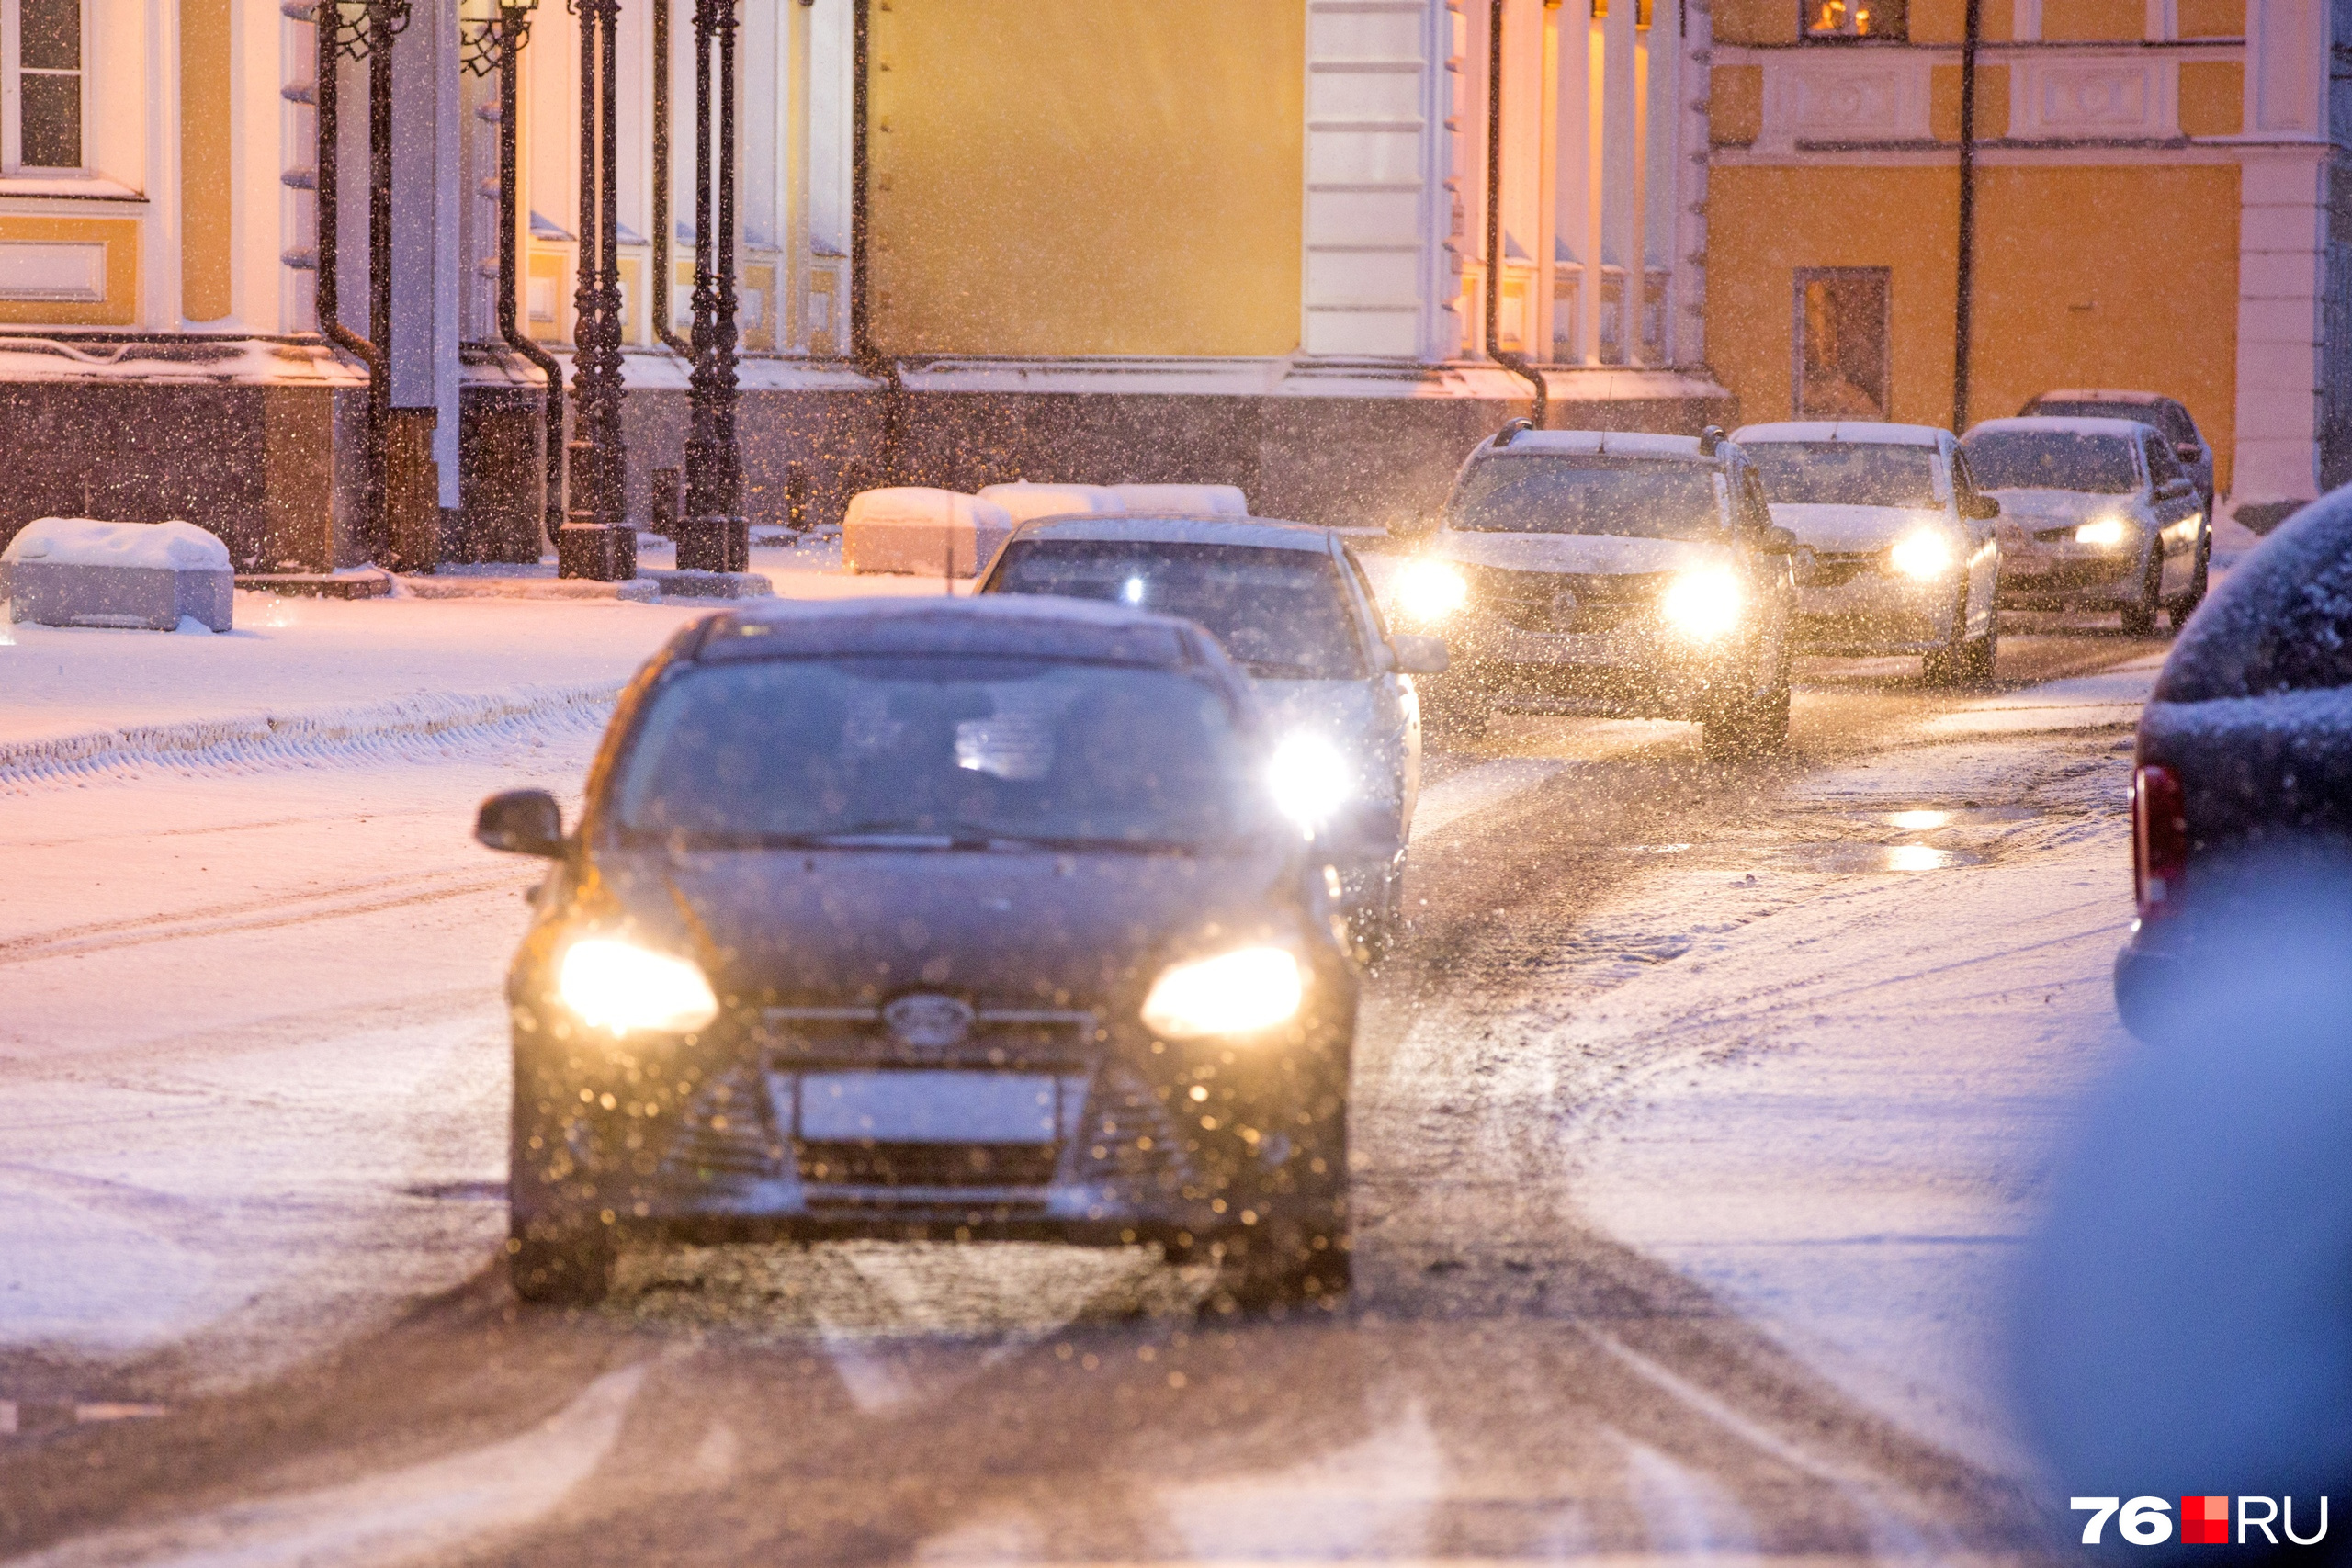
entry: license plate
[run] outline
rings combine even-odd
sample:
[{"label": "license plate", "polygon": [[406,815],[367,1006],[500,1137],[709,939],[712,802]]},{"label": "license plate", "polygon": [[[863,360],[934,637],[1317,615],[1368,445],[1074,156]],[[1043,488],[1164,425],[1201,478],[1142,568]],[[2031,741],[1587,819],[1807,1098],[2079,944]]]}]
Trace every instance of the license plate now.
[{"label": "license plate", "polygon": [[804,1074],[798,1082],[798,1136],[812,1142],[1039,1144],[1057,1141],[1057,1079],[1048,1075],[957,1071],[891,1070]]}]

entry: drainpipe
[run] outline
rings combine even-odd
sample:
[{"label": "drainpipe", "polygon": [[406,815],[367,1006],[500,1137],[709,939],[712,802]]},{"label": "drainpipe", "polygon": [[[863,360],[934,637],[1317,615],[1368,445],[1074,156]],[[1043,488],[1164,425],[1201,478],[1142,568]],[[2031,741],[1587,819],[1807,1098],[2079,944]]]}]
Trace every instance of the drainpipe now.
[{"label": "drainpipe", "polygon": [[672,93],[671,0],[653,0],[651,10],[653,62],[653,147],[654,173],[652,197],[652,286],[649,292],[656,339],[677,354],[692,358],[692,344],[673,333],[670,302],[673,282],[671,247],[674,226],[672,214],[672,129],[673,113]]},{"label": "drainpipe", "polygon": [[853,17],[853,104],[850,337],[852,355],[861,372],[884,383],[883,415],[877,475],[888,481],[897,478],[905,422],[905,389],[897,364],[876,346],[871,334],[869,273],[871,219],[870,171],[871,105],[871,0],[854,0]]},{"label": "drainpipe", "polygon": [[1962,47],[1959,137],[1958,240],[1956,256],[1955,354],[1951,428],[1955,434],[1964,434],[1969,423],[1975,227],[1974,154],[1976,104],[1976,63],[1981,33],[1981,0],[1966,0]]},{"label": "drainpipe", "polygon": [[382,512],[386,493],[381,470],[383,446],[376,411],[389,400],[389,366],[386,355],[376,344],[344,326],[339,318],[339,38],[341,21],[336,0],[319,0],[312,17],[316,37],[317,213],[317,258],[315,310],[321,331],[331,342],[364,363],[369,371],[367,513],[361,531],[371,561],[388,530]]},{"label": "drainpipe", "polygon": [[519,228],[518,170],[520,55],[527,32],[528,10],[513,6],[503,6],[501,25],[500,217],[500,282],[497,304],[498,329],[505,344],[543,373],[545,379],[545,491],[543,501],[541,549],[551,550],[563,522],[564,387],[558,361],[520,328],[518,303]]},{"label": "drainpipe", "polygon": [[1544,378],[1523,355],[1501,349],[1498,335],[1500,287],[1502,264],[1501,171],[1503,32],[1506,0],[1490,0],[1486,188],[1487,210],[1484,342],[1489,357],[1529,383],[1533,392],[1532,421],[1534,429],[1545,428],[1549,389]]}]

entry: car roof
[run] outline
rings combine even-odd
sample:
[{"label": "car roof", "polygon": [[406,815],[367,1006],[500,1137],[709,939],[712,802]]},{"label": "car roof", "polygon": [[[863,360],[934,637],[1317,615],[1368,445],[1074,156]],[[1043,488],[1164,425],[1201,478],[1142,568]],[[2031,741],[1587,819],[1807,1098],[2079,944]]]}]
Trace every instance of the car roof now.
[{"label": "car roof", "polygon": [[1781,422],[1747,425],[1735,432],[1731,439],[1739,444],[1785,442],[1847,442],[1854,444],[1939,446],[1948,437],[1948,433],[1938,427],[1878,422],[1840,421],[1833,422]]},{"label": "car roof", "polygon": [[707,620],[692,657],[703,662],[786,657],[935,654],[978,657],[1007,656],[1176,669],[1203,665],[1229,666],[1211,638],[1183,619],[1112,604],[1038,596],[988,595],[972,597],[888,598],[770,602],[720,614]]},{"label": "car roof", "polygon": [[2037,395],[2030,402],[2095,402],[2138,406],[2150,406],[2172,400],[2160,394],[2136,390],[2063,389],[2045,391]]},{"label": "car roof", "polygon": [[2020,416],[1982,421],[1968,431],[1968,439],[1982,434],[2020,431],[2105,435],[2138,442],[2151,426],[2133,419],[2085,417]]},{"label": "car roof", "polygon": [[1702,452],[1697,437],[1628,432],[1525,430],[1518,432],[1506,446],[1497,448],[1491,436],[1478,451],[1504,455],[1602,455],[1697,461],[1719,467],[1721,457]]},{"label": "car roof", "polygon": [[1042,538],[1070,541],[1240,546],[1329,554],[1333,536],[1328,528],[1282,520],[1204,514],[1078,514],[1033,520],[1021,525],[1012,537],[1024,540]]}]

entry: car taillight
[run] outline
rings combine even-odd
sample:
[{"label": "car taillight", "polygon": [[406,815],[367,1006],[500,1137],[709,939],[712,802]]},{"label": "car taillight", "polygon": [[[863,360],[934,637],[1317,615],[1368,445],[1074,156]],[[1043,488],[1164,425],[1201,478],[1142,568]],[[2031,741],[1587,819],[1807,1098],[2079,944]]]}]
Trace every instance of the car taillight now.
[{"label": "car taillight", "polygon": [[2185,793],[2177,774],[2170,768],[2150,765],[2137,769],[2132,798],[2135,899],[2140,919],[2144,922],[2165,919],[2178,911],[2188,848],[2186,817]]}]

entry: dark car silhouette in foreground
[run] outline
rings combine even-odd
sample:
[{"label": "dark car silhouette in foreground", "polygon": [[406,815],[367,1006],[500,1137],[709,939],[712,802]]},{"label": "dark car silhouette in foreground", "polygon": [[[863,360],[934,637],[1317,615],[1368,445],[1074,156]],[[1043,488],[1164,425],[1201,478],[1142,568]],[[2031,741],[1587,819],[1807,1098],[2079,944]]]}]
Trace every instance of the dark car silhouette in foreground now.
[{"label": "dark car silhouette in foreground", "polygon": [[551,797],[526,791],[486,801],[477,832],[485,843],[556,861],[508,983],[514,1025],[510,1272],[526,1299],[593,1299],[605,1290],[617,1240],[633,1233],[702,1240],[839,1237],[1033,1238],[1148,1247],[1222,1263],[1221,1298],[1249,1305],[1338,1293],[1347,1283],[1345,1100],[1358,985],[1329,869],[1312,833],[1282,812],[1269,725],[1249,682],[1203,629],[1172,618],[1065,600],[1004,598],[788,605],[718,615],[686,629],[624,693],[588,783],[582,821],[565,838]]}]

